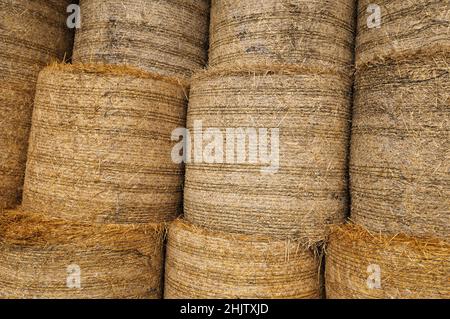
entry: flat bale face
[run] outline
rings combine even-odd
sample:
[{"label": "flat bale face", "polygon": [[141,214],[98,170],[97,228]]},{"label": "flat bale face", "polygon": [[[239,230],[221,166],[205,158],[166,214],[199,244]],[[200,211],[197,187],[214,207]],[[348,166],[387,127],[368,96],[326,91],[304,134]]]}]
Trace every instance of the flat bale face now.
[{"label": "flat bale face", "polygon": [[111,72],[106,70],[109,66],[88,68],[64,66],[46,68],[40,75],[36,97],[24,194],[24,207],[33,212],[41,212],[70,220],[106,223],[136,223],[159,222],[173,219],[179,212],[181,204],[182,167],[171,160],[172,143],[171,134],[173,130],[185,124],[186,95],[184,87],[171,80],[152,76],[134,75],[113,67]]},{"label": "flat bale face", "polygon": [[66,53],[69,57],[74,36],[65,23],[66,6],[72,1],[31,1],[19,0],[9,1],[1,0],[0,5],[0,44],[1,48],[0,57],[0,208],[16,206],[20,199],[26,160],[26,153],[34,93],[37,76],[40,69],[53,59],[62,59]]},{"label": "flat bale face", "polygon": [[82,20],[81,28],[77,30],[74,49],[74,62],[100,62],[114,64],[127,64],[137,66],[148,71],[175,76],[190,77],[194,71],[202,68],[206,64],[207,58],[208,27],[209,15],[209,0],[174,0],[170,1],[148,0],[130,0],[126,1],[116,0],[81,0],[80,4]]},{"label": "flat bale face", "polygon": [[450,93],[450,55],[441,55],[416,57],[398,61],[393,60],[384,64],[363,69],[357,74],[355,96],[350,167],[352,202],[352,220],[374,232],[403,233],[417,236],[421,235],[445,237],[449,235],[450,161],[449,123]]},{"label": "flat bale face", "polygon": [[[191,90],[187,127],[191,134],[192,155],[186,169],[184,207],[186,220],[213,229],[248,234],[259,234],[281,238],[292,237],[313,243],[325,239],[328,225],[343,222],[347,202],[345,170],[349,132],[350,104],[350,80],[340,75],[309,72],[291,74],[230,71],[224,74],[207,73],[202,77],[194,78]],[[207,135],[210,129],[218,131],[224,139],[214,144],[214,152],[219,153],[219,147],[223,148],[223,156],[216,156],[210,161],[205,157],[199,160],[194,153],[207,154],[212,140]],[[239,148],[237,129],[254,130],[257,137],[255,162],[250,160],[254,147],[248,136],[244,136],[244,147]],[[195,140],[196,131],[203,132],[203,148]],[[278,152],[278,158],[272,155],[270,161],[259,153],[265,148],[270,155]],[[226,136],[229,129],[235,130],[231,137]],[[243,162],[238,159],[243,152]],[[265,128],[268,134],[263,134]]]},{"label": "flat bale face", "polygon": [[237,0],[212,0],[211,13],[209,64],[213,66],[232,66],[236,63],[277,63],[330,66],[340,68],[346,68],[351,66],[353,57],[354,22],[355,0],[324,1],[294,0],[268,0],[264,1],[254,0],[241,1]]},{"label": "flat bale face", "polygon": [[449,280],[450,268],[450,246],[448,241],[441,241],[437,239],[408,237],[403,235],[391,236],[370,233],[360,226],[347,226],[335,231],[331,236],[326,251],[326,269],[325,273],[326,293],[327,298],[334,299],[365,299],[369,298],[384,299],[428,299],[432,298],[445,299],[450,298]]},{"label": "flat bale face", "polygon": [[[387,57],[394,55],[405,55],[419,51],[425,52],[438,47],[442,48],[442,52],[448,51],[450,47],[450,38],[448,34],[450,3],[446,0],[417,0],[413,1],[395,0],[384,0],[376,1],[376,8],[374,8],[374,2],[370,0],[360,0],[358,4],[358,20],[356,44],[356,60],[357,68],[374,61],[382,61]],[[374,26],[375,19],[379,19],[379,27]]]},{"label": "flat bale face", "polygon": [[169,232],[166,262],[165,287],[165,298],[170,299],[176,298],[187,299],[220,298],[319,298],[318,257],[294,241],[273,241],[267,238],[243,236],[211,231],[177,221],[171,225]]}]

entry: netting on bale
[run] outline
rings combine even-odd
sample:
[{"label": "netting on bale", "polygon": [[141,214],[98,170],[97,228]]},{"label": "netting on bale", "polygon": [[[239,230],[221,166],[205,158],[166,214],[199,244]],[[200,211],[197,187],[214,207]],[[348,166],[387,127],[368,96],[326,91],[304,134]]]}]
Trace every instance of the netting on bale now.
[{"label": "netting on bale", "polygon": [[369,66],[358,70],[356,78],[350,173],[351,177],[352,207],[352,218],[355,222],[364,226],[373,231],[444,237],[449,235],[450,214],[449,210],[450,186],[450,141],[449,136],[450,114],[450,52],[443,54],[426,54],[386,60],[385,64]]},{"label": "netting on bale", "polygon": [[450,272],[450,246],[449,241],[432,238],[425,238],[411,237],[404,235],[383,235],[379,233],[371,232],[356,224],[337,227],[331,234],[326,251],[326,268],[325,277],[327,298],[343,298],[347,299],[364,298],[384,298],[424,299],[433,298],[450,298],[449,276]]},{"label": "netting on bale", "polygon": [[408,55],[412,52],[426,52],[435,51],[448,52],[450,48],[450,38],[448,32],[450,20],[450,2],[446,0],[416,0],[412,1],[396,0],[380,0],[375,2],[371,0],[359,0],[358,5],[358,20],[356,44],[356,64],[358,68],[375,61],[382,62],[387,58],[394,56]]},{"label": "netting on bale", "polygon": [[201,298],[317,298],[321,295],[318,275],[319,269],[319,257],[311,251],[305,249],[299,242],[286,240],[277,241],[263,236],[248,236],[208,230],[177,219],[169,228],[167,253],[166,258],[165,291],[165,299],[180,298],[194,299]]},{"label": "netting on bale", "polygon": [[211,7],[211,16],[209,62],[210,66],[232,66],[236,63],[284,63],[345,68],[350,68],[353,62],[353,54],[355,1],[351,0],[323,1],[297,0],[249,0],[245,1],[235,0],[212,0]]},{"label": "netting on bale", "polygon": [[77,30],[74,49],[74,61],[83,63],[98,62],[113,64],[127,64],[136,66],[145,70],[170,75],[188,77],[196,70],[201,69],[206,64],[209,14],[209,0],[173,0],[169,1],[151,0],[80,0],[82,21],[81,28]]},{"label": "netting on bale", "polygon": [[13,211],[6,211],[0,218],[0,298],[53,298],[161,298],[162,289],[163,247],[164,224],[119,225],[115,224],[99,225],[70,222],[49,218],[45,218],[38,214],[32,214],[21,209]]},{"label": "netting on bale", "polygon": [[347,201],[345,171],[349,131],[350,103],[350,77],[330,70],[271,65],[243,66],[232,69],[215,68],[194,76],[191,88],[187,127],[190,134],[190,160],[187,158],[184,205],[186,219],[192,223],[213,229],[246,234],[256,234],[282,238],[297,238],[312,244],[324,239],[329,225],[343,222]]},{"label": "netting on bale", "polygon": [[11,207],[17,204],[20,199],[26,160],[27,142],[29,131],[36,78],[40,69],[53,59],[63,59],[65,55],[70,57],[70,51],[73,40],[72,34],[66,25],[66,8],[70,0],[57,1],[39,0],[34,1],[22,0],[0,0],[0,7],[0,106],[0,208]]},{"label": "netting on bale", "polygon": [[104,65],[69,65],[55,64],[43,70],[39,77],[37,88],[25,183],[23,204],[25,209],[68,220],[104,223],[137,223],[160,222],[172,219],[179,214],[181,203],[182,166],[173,162],[171,158],[172,141],[171,134],[174,129],[185,125],[186,85],[173,78],[168,78],[127,67]]}]

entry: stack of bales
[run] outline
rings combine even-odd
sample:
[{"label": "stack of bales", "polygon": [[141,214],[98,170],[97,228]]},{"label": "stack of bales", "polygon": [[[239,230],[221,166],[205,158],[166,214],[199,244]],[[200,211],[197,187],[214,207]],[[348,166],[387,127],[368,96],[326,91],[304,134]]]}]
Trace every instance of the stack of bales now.
[{"label": "stack of bales", "polygon": [[185,157],[187,161],[184,204],[185,220],[174,223],[169,230],[166,265],[165,298],[320,298],[320,260],[315,245],[325,239],[329,225],[343,223],[346,209],[346,160],[349,131],[354,5],[354,0],[341,0],[327,7],[323,2],[299,1],[262,1],[213,0],[210,33],[210,69],[194,75],[191,87],[187,125]]},{"label": "stack of bales", "polygon": [[[22,207],[17,210],[8,212],[1,220],[0,235],[2,239],[0,269],[0,297],[53,298],[160,298],[162,293],[163,245],[165,223],[172,220],[181,212],[183,170],[181,165],[171,161],[172,131],[185,125],[188,83],[187,76],[201,65],[207,35],[208,3],[204,1],[127,1],[81,0],[81,28],[77,32],[74,54],[76,62],[72,65],[54,64],[40,72],[36,93]],[[140,58],[142,47],[150,39],[159,38],[160,50],[150,50],[146,46],[144,57]],[[195,42],[182,32],[180,25],[197,25]],[[177,22],[163,24],[167,16],[177,12]],[[84,58],[87,51],[105,54],[88,56],[89,64]],[[104,46],[104,39],[94,37],[106,35],[111,43]],[[178,39],[179,53],[173,45],[174,34]],[[131,27],[140,27],[140,34],[133,33]],[[135,40],[124,40],[123,34],[127,34]],[[132,66],[138,60],[146,64]]]},{"label": "stack of bales", "polygon": [[359,20],[356,57],[357,67],[351,154],[351,187],[352,205],[351,218],[355,224],[338,229],[331,235],[326,266],[326,278],[327,296],[333,298],[449,298],[450,248],[449,213],[450,177],[449,157],[450,85],[450,40],[448,32],[450,6],[448,1],[379,1],[382,15],[380,28],[369,29],[366,25],[368,0],[359,1]]},{"label": "stack of bales", "polygon": [[55,1],[44,1],[10,0],[12,1],[0,1],[0,127],[0,209],[14,207],[20,200],[25,168],[27,145],[36,80],[39,72],[46,64],[55,59],[61,60],[71,50],[73,35],[66,25],[65,11],[71,0]]}]

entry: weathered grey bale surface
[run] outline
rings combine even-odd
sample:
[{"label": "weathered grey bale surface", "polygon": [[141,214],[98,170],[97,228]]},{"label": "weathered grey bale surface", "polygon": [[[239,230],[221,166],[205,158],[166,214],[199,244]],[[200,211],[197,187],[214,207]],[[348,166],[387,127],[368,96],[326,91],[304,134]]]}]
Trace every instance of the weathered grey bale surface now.
[{"label": "weathered grey bale surface", "polygon": [[138,223],[159,222],[172,219],[179,214],[181,206],[182,167],[171,160],[171,135],[173,129],[185,125],[186,87],[176,80],[130,68],[97,64],[93,65],[53,65],[40,72],[37,89],[24,191],[24,207],[29,211],[43,213],[68,220],[105,223]]},{"label": "weathered grey bale surface", "polygon": [[163,246],[164,226],[152,224],[138,225],[97,225],[77,223],[45,218],[19,210],[6,212],[0,218],[0,298],[160,298],[162,290]]},{"label": "weathered grey bale surface", "polygon": [[374,232],[404,233],[416,236],[420,235],[446,237],[450,235],[450,210],[450,140],[449,136],[450,114],[450,50],[446,55],[416,56],[406,59],[386,61],[383,65],[372,66],[359,70],[356,80],[356,91],[354,107],[351,165],[352,220]]},{"label": "weathered grey bale surface", "polygon": [[176,221],[170,226],[166,261],[165,288],[165,298],[169,299],[178,298],[187,299],[210,298],[318,298],[320,294],[318,273],[319,259],[313,252],[306,250],[297,241],[275,241],[267,237],[234,235],[223,232],[210,231],[182,221]]},{"label": "weathered grey bale surface", "polygon": [[[233,70],[214,69],[193,77],[188,114],[188,128],[193,136],[195,121],[202,121],[204,134],[208,128],[217,128],[224,136],[223,148],[224,152],[223,161],[196,161],[194,154],[186,167],[185,196],[184,206],[186,220],[213,229],[246,234],[258,234],[284,239],[290,237],[313,243],[324,239],[329,225],[343,222],[347,202],[346,185],[346,160],[349,132],[351,78],[337,73],[327,73],[323,70],[274,65],[244,66]],[[268,128],[266,142],[269,153],[272,148],[271,136],[274,128],[279,130],[279,165],[270,173],[262,171],[272,165],[259,155],[255,162],[250,162],[249,140],[246,136],[245,161],[238,163],[237,148],[232,162],[227,160],[226,128],[254,128],[259,136],[258,128]],[[207,150],[206,145],[212,142],[205,137],[203,153]],[[192,153],[199,151],[193,144]]]},{"label": "weathered grey bale surface", "polygon": [[[416,0],[412,1],[398,0],[380,0],[376,1],[368,0],[360,0],[358,3],[358,19],[356,49],[356,63],[358,67],[374,61],[381,62],[388,57],[406,55],[420,51],[424,52],[439,49],[443,52],[450,51],[450,45],[449,27],[450,23],[450,2],[447,0]],[[381,12],[381,24],[380,28],[369,28],[367,20],[371,18],[371,13],[367,13],[368,6],[374,4],[379,5]]]},{"label": "weathered grey bale surface", "polygon": [[206,64],[210,0],[133,0],[80,0],[82,19],[81,28],[77,30],[74,49],[74,62],[100,62],[114,64],[130,64],[146,70],[168,75],[190,77],[193,71],[200,69]]},{"label": "weathered grey bale surface", "polygon": [[355,0],[320,1],[300,0],[245,0],[212,0],[211,7],[211,17],[209,62],[210,66],[232,66],[236,63],[287,63],[307,65],[347,68],[351,66],[353,62],[354,25],[355,21]]},{"label": "weathered grey bale surface", "polygon": [[398,234],[390,236],[370,232],[360,226],[349,225],[335,229],[330,237],[326,254],[326,294],[329,299],[364,299],[368,298],[387,299],[409,299],[450,298],[449,276],[450,272],[450,242],[432,238],[416,238]]},{"label": "weathered grey bale surface", "polygon": [[11,207],[17,204],[20,199],[26,160],[26,153],[36,78],[40,69],[52,59],[62,59],[66,53],[70,57],[70,51],[73,40],[72,34],[65,24],[66,7],[71,1],[67,0],[59,1],[37,0],[33,1],[25,0],[0,0],[0,208]]}]

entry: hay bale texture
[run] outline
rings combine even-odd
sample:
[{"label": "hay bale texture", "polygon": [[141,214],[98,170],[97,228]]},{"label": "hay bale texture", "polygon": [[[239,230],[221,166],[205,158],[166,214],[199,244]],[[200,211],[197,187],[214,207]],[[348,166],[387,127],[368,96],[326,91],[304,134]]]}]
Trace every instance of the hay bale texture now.
[{"label": "hay bale texture", "polygon": [[249,0],[245,1],[237,0],[212,0],[211,10],[210,45],[209,64],[213,66],[232,66],[236,63],[275,63],[296,64],[345,68],[349,68],[353,62],[353,54],[355,1],[351,0],[321,1],[299,0]]},{"label": "hay bale texture", "polygon": [[[192,223],[213,229],[246,234],[270,236],[283,239],[290,237],[313,243],[325,239],[327,225],[343,222],[347,202],[345,177],[348,136],[349,136],[350,78],[338,73],[327,73],[323,70],[288,66],[265,65],[247,66],[232,70],[215,68],[195,76],[191,87],[187,126],[193,136],[195,132],[195,121],[202,121],[204,136],[209,128],[217,128],[224,136],[223,148],[224,152],[223,161],[200,162],[195,159],[196,145],[192,145],[192,155],[186,169],[185,194],[184,206],[186,219]],[[226,128],[255,129],[257,135],[261,138],[260,128],[267,128],[267,150],[271,153],[273,129],[279,129],[279,165],[271,172],[262,171],[272,165],[260,156],[252,163],[249,138],[246,136],[245,160],[239,163],[237,145],[231,162],[228,158]],[[208,141],[205,137],[203,146],[205,152]]]},{"label": "hay bale texture", "polygon": [[172,219],[179,213],[181,202],[182,167],[171,160],[171,133],[173,129],[185,125],[186,86],[176,80],[130,68],[104,65],[67,65],[55,64],[43,70],[38,80],[24,191],[23,205],[26,210],[68,220],[103,223],[138,223],[159,222]]},{"label": "hay bale texture", "polygon": [[450,271],[450,245],[448,241],[430,238],[420,238],[403,235],[385,235],[370,232],[360,226],[352,225],[337,227],[332,233],[326,251],[326,290],[327,298],[362,299],[370,298],[385,299],[389,298],[416,299],[441,298],[450,299],[449,277]]},{"label": "hay bale texture", "polygon": [[450,161],[450,143],[449,136],[450,114],[450,51],[445,54],[427,55],[415,55],[408,58],[386,60],[383,65],[374,65],[359,69],[356,78],[356,91],[354,109],[351,160],[352,219],[372,231],[416,235],[445,237],[449,235]]},{"label": "hay bale texture", "polygon": [[152,0],[80,0],[82,19],[81,28],[77,30],[74,49],[74,62],[99,62],[113,64],[128,64],[140,67],[145,70],[170,75],[190,77],[193,71],[200,69],[206,64],[209,14],[209,0],[172,0],[168,1]]},{"label": "hay bale texture", "polygon": [[[447,53],[450,49],[449,27],[450,23],[450,2],[446,0],[416,0],[412,1],[396,0],[379,0],[375,2],[371,0],[359,0],[358,5],[358,20],[356,44],[356,63],[358,68],[374,61],[381,62],[392,56],[408,55],[412,52],[426,52],[438,50]],[[370,8],[374,4],[378,5],[380,9],[381,24],[379,29],[375,27],[369,28],[367,18],[370,22],[374,16]]]},{"label": "hay bale texture", "polygon": [[40,69],[52,59],[62,59],[66,53],[69,57],[73,38],[65,23],[66,6],[72,1],[68,0],[59,1],[37,0],[33,1],[23,0],[0,0],[0,139],[0,208],[13,207],[20,199],[26,160],[27,141],[29,132],[36,78]]},{"label": "hay bale texture", "polygon": [[[155,224],[129,225],[98,225],[78,223],[45,218],[40,215],[31,214],[22,210],[6,211],[0,218],[0,298],[119,298],[160,298],[162,290],[161,282],[162,278],[164,228]],[[74,266],[78,267],[80,282],[72,279]]]},{"label": "hay bale texture", "polygon": [[212,231],[178,220],[171,225],[169,230],[166,263],[165,286],[165,299],[240,298],[319,298],[318,259],[313,252],[306,250],[296,241],[275,241],[265,237],[230,234],[223,232]]}]

